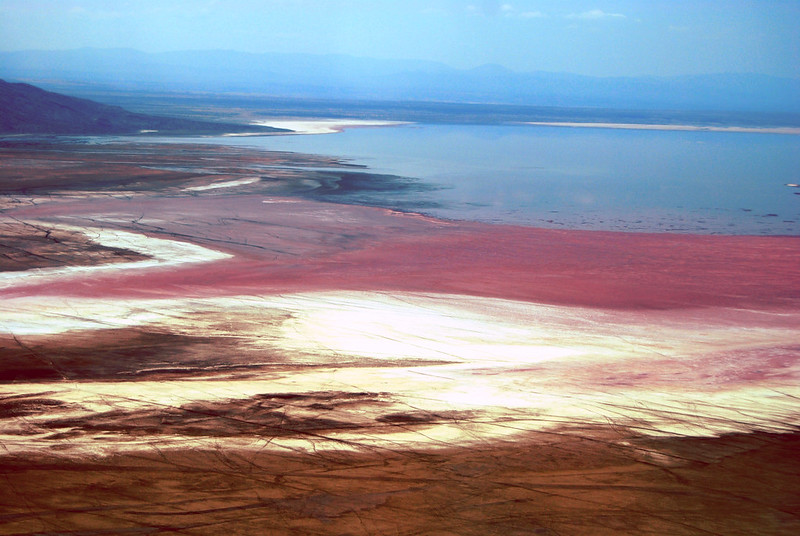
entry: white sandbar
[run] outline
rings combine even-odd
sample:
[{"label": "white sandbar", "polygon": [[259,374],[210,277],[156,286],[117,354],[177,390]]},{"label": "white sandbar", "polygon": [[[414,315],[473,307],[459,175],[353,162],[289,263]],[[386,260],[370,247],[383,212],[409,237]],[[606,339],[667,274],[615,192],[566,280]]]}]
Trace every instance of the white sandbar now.
[{"label": "white sandbar", "polygon": [[794,127],[725,127],[709,126],[662,124],[605,123],[569,122],[526,122],[525,124],[537,126],[569,127],[576,128],[594,128],[617,129],[644,130],[681,131],[701,131],[722,132],[745,133],[764,133],[777,134],[800,135],[800,128]]},{"label": "white sandbar", "polygon": [[186,191],[203,191],[216,189],[229,188],[256,183],[261,179],[258,177],[250,177],[231,181],[212,183],[207,185],[190,187],[185,188]]},{"label": "white sandbar", "polygon": [[252,122],[253,125],[264,126],[291,130],[293,134],[326,134],[337,133],[348,128],[373,127],[384,127],[404,125],[411,123],[400,121],[370,120],[348,119],[268,119]]}]

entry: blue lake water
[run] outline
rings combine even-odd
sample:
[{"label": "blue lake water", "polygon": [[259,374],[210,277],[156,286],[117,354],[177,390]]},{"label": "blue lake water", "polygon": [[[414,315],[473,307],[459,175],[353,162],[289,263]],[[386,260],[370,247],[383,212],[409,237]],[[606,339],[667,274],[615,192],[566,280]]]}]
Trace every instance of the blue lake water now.
[{"label": "blue lake water", "polygon": [[620,130],[616,129],[486,125],[407,125],[398,127],[351,129],[339,134],[236,138],[214,138],[206,141],[343,157],[372,171],[415,178],[437,188],[424,194],[440,206],[423,211],[438,217],[566,228],[742,234],[800,234],[800,189],[786,185],[800,182],[800,136],[755,133]]}]

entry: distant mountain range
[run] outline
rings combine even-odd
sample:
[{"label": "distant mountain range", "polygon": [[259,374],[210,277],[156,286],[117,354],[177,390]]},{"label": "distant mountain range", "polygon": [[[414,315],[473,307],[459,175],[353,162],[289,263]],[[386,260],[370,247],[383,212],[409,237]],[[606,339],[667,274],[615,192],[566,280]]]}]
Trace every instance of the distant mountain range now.
[{"label": "distant mountain range", "polygon": [[51,87],[64,87],[68,84],[89,84],[95,88],[173,92],[243,93],[274,96],[332,99],[355,99],[490,103],[547,106],[649,109],[800,112],[800,79],[781,78],[754,74],[723,74],[670,77],[593,77],[562,73],[537,72],[521,73],[494,64],[468,70],[455,69],[434,61],[380,60],[337,55],[279,54],[257,54],[228,51],[188,51],[151,54],[127,49],[78,49],[66,51],[26,51],[0,52],[0,77],[32,82]]},{"label": "distant mountain range", "polygon": [[148,131],[161,134],[215,134],[231,132],[269,132],[277,130],[272,128],[197,121],[132,113],[122,108],[55,93],[25,83],[9,83],[0,79],[0,134],[71,134],[78,135],[101,134],[135,134]]}]

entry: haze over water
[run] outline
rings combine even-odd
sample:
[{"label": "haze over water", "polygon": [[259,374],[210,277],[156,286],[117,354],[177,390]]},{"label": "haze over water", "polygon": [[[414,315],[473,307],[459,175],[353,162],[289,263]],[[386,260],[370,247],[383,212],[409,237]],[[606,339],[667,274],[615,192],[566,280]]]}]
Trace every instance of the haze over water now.
[{"label": "haze over water", "polygon": [[[422,212],[437,217],[564,228],[728,234],[800,234],[800,189],[786,185],[800,181],[800,137],[791,135],[715,132],[651,131],[529,126],[445,125],[414,125],[386,128],[351,129],[339,134],[253,138],[222,138],[223,143],[343,157],[367,166],[369,171],[415,178],[435,189],[414,194]],[[414,200],[398,197],[398,206],[414,205]]]}]

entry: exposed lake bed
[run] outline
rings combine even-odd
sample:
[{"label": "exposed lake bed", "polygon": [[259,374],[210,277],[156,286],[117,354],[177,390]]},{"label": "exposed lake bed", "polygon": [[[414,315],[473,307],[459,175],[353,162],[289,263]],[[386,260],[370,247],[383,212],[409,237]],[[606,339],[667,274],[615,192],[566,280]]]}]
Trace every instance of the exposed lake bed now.
[{"label": "exposed lake bed", "polygon": [[[158,526],[200,534],[252,532],[268,512],[270,531],[308,530],[345,532],[356,525],[380,532],[393,527],[481,534],[494,532],[582,533],[695,532],[746,533],[754,527],[785,535],[797,528],[791,450],[796,442],[800,271],[797,236],[711,236],[707,233],[627,233],[580,229],[565,230],[469,220],[462,206],[438,195],[455,193],[415,171],[426,159],[407,158],[403,166],[376,157],[374,168],[358,157],[295,149],[307,138],[283,136],[258,140],[280,152],[214,143],[96,143],[4,149],[3,215],[14,219],[15,248],[31,233],[30,257],[46,253],[49,260],[15,272],[15,284],[3,289],[3,430],[6,519],[2,531],[151,529]],[[100,254],[85,260],[80,239],[63,239],[78,228]],[[431,215],[445,206],[461,217],[438,219]],[[176,248],[147,249],[150,240],[172,242]],[[213,255],[184,259],[187,246]],[[93,488],[107,513],[97,516]],[[313,139],[343,140],[348,132]],[[79,271],[51,271],[81,263]]]},{"label": "exposed lake bed", "polygon": [[408,2],[187,0],[129,2],[0,0],[0,536],[252,536],[761,536],[800,536],[800,31],[800,2],[713,2],[422,0]]}]

